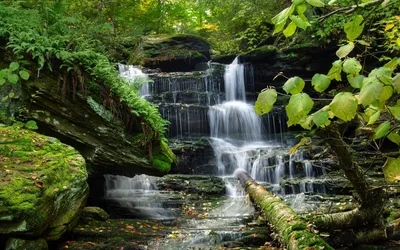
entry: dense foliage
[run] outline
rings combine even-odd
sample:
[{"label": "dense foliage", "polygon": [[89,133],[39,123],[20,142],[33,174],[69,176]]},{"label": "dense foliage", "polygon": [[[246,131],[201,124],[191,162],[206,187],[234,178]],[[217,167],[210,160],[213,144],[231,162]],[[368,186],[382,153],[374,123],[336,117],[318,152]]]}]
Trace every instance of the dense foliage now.
[{"label": "dense foliage", "polygon": [[[332,67],[327,74],[315,74],[310,83],[316,92],[321,93],[329,89],[333,82],[342,82],[346,85],[338,94],[336,90],[329,93],[333,95],[330,104],[318,110],[314,110],[314,101],[309,94],[303,92],[306,82],[299,77],[293,77],[287,80],[283,87],[284,91],[291,96],[285,110],[289,118],[288,126],[301,125],[304,129],[325,128],[338,119],[347,122],[357,118],[364,130],[371,131],[371,140],[378,140],[385,137],[396,144],[400,145],[400,103],[399,99],[400,87],[400,74],[398,70],[400,62],[400,36],[398,28],[399,16],[394,15],[400,10],[400,1],[384,1],[375,0],[365,1],[354,6],[349,3],[344,7],[340,6],[324,16],[309,18],[322,20],[338,13],[346,12],[351,13],[341,25],[346,36],[336,54],[339,59],[332,63]],[[297,29],[307,30],[311,25],[306,14],[309,10],[327,6],[324,2],[317,0],[296,0],[272,19],[275,26],[275,32],[282,32],[287,37],[293,36]],[[276,101],[278,93],[275,89],[267,89],[259,95],[255,108],[257,113],[261,115],[269,112]],[[398,179],[400,175],[399,160],[389,158],[385,169],[386,177],[390,180]],[[369,69],[367,65],[379,65]]]},{"label": "dense foliage", "polygon": [[[114,114],[123,120],[129,129],[129,115],[120,113],[125,109],[150,124],[153,132],[147,130],[150,137],[157,137],[164,134],[166,123],[161,117],[156,107],[139,96],[138,89],[132,88],[125,80],[120,77],[116,68],[109,60],[105,54],[104,48],[92,35],[96,32],[88,33],[82,28],[83,16],[66,16],[63,7],[62,1],[38,1],[36,6],[28,2],[18,2],[10,4],[0,3],[0,38],[5,41],[4,48],[11,52],[11,63],[8,68],[0,70],[0,86],[6,83],[16,84],[20,81],[28,80],[30,76],[34,74],[40,76],[41,71],[46,70],[60,74],[64,80],[62,90],[65,96],[68,89],[72,89],[71,94],[75,95],[77,90],[82,90],[89,94],[97,102],[102,104]],[[72,86],[67,86],[68,78],[72,79]],[[125,104],[129,108],[124,108]]]}]

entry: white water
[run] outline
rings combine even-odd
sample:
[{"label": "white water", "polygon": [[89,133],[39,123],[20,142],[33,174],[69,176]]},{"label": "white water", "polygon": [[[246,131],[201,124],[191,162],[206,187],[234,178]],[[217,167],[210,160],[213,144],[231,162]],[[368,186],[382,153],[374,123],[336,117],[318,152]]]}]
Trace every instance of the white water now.
[{"label": "white water", "polygon": [[136,175],[135,177],[131,178],[123,176],[104,175],[106,181],[105,184],[105,198],[108,202],[112,202],[116,208],[125,210],[136,217],[143,218],[165,219],[170,218],[174,218],[175,216],[173,209],[164,208],[164,202],[168,201],[170,198],[169,194],[159,190],[156,185],[157,177],[145,175]]},{"label": "white water", "polygon": [[140,86],[139,88],[139,92],[140,96],[145,97],[146,97],[151,95],[150,88],[151,82],[152,82],[147,75],[147,74],[143,73],[141,69],[137,67],[130,65],[128,65],[118,64],[118,68],[119,70],[120,76],[128,80],[134,86]]},{"label": "white water", "polygon": [[244,101],[246,100],[245,91],[245,69],[243,64],[239,64],[239,57],[236,57],[234,61],[231,64],[226,66],[226,68],[224,78],[225,86],[226,100],[229,101],[239,100]]}]

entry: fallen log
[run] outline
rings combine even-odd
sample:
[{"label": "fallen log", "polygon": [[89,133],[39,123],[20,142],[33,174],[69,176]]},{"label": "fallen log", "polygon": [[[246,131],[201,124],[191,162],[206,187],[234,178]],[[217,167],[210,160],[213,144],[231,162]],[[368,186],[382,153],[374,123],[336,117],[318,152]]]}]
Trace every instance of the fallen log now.
[{"label": "fallen log", "polygon": [[248,173],[243,170],[237,170],[235,173],[241,183],[245,188],[254,204],[257,205],[274,231],[279,237],[280,242],[289,250],[314,249],[334,249],[329,245],[318,235],[307,230],[307,224],[304,219],[297,214],[279,198],[269,192],[250,177]]}]

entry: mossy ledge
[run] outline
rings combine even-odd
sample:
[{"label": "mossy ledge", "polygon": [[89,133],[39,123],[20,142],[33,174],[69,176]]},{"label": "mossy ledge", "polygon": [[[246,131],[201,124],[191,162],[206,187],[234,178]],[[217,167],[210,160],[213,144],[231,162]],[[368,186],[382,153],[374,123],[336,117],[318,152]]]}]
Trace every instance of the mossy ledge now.
[{"label": "mossy ledge", "polygon": [[89,189],[86,181],[88,176],[84,158],[72,147],[62,143],[57,139],[45,136],[32,131],[16,127],[2,127],[0,129],[0,234],[1,238],[15,237],[24,238],[28,240],[42,238],[46,240],[56,240],[65,232],[75,226],[88,195]]}]

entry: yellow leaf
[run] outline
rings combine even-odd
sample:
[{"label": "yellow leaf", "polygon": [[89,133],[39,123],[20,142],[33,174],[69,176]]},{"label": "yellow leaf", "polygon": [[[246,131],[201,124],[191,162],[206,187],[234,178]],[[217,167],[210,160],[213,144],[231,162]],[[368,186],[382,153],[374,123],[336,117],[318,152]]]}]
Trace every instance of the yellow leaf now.
[{"label": "yellow leaf", "polygon": [[398,40],[396,42],[399,47],[400,45],[400,37],[396,39]]},{"label": "yellow leaf", "polygon": [[385,28],[385,31],[387,31],[393,28],[394,26],[394,24],[387,24]]}]

